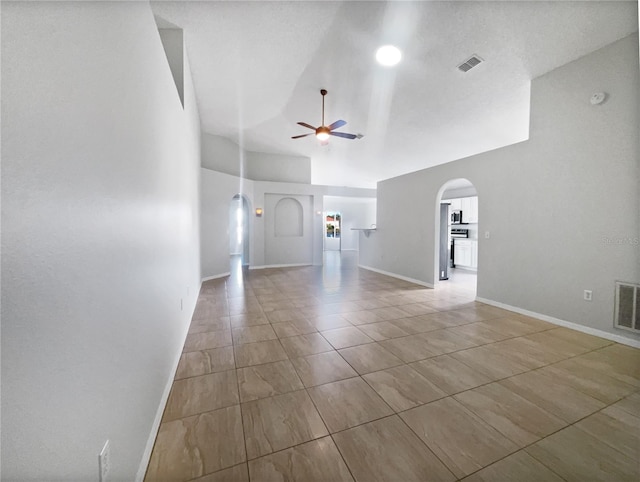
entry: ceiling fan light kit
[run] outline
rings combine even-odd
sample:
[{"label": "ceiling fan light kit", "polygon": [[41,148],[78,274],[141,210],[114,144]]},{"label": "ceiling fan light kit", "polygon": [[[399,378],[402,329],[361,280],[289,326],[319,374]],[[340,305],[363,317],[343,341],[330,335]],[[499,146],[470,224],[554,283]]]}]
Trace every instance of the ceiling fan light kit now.
[{"label": "ceiling fan light kit", "polygon": [[322,127],[317,128],[316,131],[316,136],[320,141],[324,141],[328,140],[330,135],[330,131],[328,127],[320,126]]},{"label": "ceiling fan light kit", "polygon": [[[342,120],[336,121],[328,126],[324,126],[325,118],[324,114],[325,108],[325,97],[327,93],[327,90],[321,88],[320,92],[322,96],[322,123],[320,127],[316,127],[304,122],[298,122],[298,125],[314,130],[316,138],[323,144],[326,144],[330,136],[340,137],[350,139],[362,138],[362,135],[358,135],[340,132],[336,132],[334,130],[346,125],[346,121]],[[314,134],[311,133],[294,136],[291,139],[296,139],[309,136]]]},{"label": "ceiling fan light kit", "polygon": [[402,52],[396,47],[392,45],[385,45],[376,50],[376,60],[382,65],[388,67],[394,66],[400,62],[402,58]]}]

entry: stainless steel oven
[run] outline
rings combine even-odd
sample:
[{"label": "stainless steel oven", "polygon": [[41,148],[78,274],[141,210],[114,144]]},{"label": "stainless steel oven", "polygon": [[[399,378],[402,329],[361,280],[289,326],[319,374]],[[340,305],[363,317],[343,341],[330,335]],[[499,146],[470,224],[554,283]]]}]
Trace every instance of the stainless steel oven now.
[{"label": "stainless steel oven", "polygon": [[462,228],[451,228],[450,235],[451,235],[450,256],[450,267],[455,269],[455,238],[469,238],[469,230]]}]

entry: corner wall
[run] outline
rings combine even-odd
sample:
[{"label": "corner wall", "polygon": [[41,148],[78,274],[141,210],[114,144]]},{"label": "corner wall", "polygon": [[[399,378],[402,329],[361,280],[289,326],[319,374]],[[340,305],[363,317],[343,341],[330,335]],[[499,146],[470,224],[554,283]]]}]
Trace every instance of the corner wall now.
[{"label": "corner wall", "polygon": [[[639,156],[639,99],[638,38],[636,33],[531,81],[531,133],[528,141],[378,183],[378,231],[360,242],[360,264],[429,283],[434,283],[434,261],[436,197],[440,187],[451,178],[468,178],[477,189],[479,200],[479,231],[478,297],[636,340],[639,336],[613,328],[614,282],[618,280],[640,282]],[[588,102],[592,94],[601,91],[608,93],[606,102],[596,107]],[[582,301],[585,288],[593,291],[593,302]],[[490,239],[484,239],[484,231],[490,231]]]},{"label": "corner wall", "polygon": [[111,480],[134,480],[144,459],[159,408],[175,369],[200,286],[199,245],[199,193],[200,127],[188,65],[185,69],[184,111],[148,3],[141,2],[2,2],[2,455],[2,480],[98,481],[98,454],[108,438],[111,446]]}]

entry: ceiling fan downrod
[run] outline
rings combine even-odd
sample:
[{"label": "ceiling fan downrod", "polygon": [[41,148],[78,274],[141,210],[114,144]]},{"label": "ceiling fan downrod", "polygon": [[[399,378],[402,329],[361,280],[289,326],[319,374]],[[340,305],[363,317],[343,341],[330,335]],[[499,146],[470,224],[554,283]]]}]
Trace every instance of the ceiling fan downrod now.
[{"label": "ceiling fan downrod", "polygon": [[325,110],[325,97],[327,93],[328,93],[326,89],[321,89],[320,92],[322,96],[322,121],[321,126],[324,126],[325,124],[325,116],[324,118]]}]

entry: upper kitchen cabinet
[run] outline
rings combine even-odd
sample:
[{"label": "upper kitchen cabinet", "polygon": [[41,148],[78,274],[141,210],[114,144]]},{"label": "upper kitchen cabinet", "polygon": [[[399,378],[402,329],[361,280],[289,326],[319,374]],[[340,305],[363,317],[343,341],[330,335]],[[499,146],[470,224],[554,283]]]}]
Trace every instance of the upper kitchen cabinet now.
[{"label": "upper kitchen cabinet", "polygon": [[472,224],[478,223],[478,196],[462,198],[454,201],[458,201],[459,207],[454,208],[454,204],[452,201],[452,209],[460,209],[462,212],[462,222]]},{"label": "upper kitchen cabinet", "polygon": [[[467,210],[469,214],[466,218],[465,222],[472,223],[478,223],[478,196],[468,198],[464,198],[467,200],[468,206]],[[464,208],[463,211],[464,214]]]},{"label": "upper kitchen cabinet", "polygon": [[[478,224],[478,199],[477,195],[472,197],[458,198],[444,200],[442,201],[450,204],[450,213],[457,211],[462,211],[462,224]],[[459,224],[457,220],[454,224]]]},{"label": "upper kitchen cabinet", "polygon": [[457,199],[452,199],[445,201],[449,203],[450,203],[450,211],[457,210],[461,210],[462,208],[462,198],[455,198]]}]

